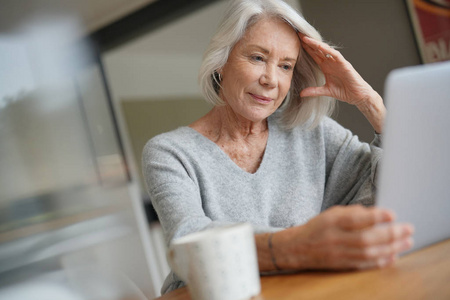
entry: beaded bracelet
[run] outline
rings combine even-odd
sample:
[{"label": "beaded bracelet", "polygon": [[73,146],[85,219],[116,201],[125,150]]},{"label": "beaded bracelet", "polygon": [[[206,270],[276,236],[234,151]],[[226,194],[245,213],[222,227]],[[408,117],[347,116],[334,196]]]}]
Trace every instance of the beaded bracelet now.
[{"label": "beaded bracelet", "polygon": [[273,248],[272,241],[273,233],[270,233],[269,235],[268,242],[268,246],[270,250],[271,258],[273,264],[276,269],[276,270],[280,271],[282,269],[277,265],[276,260],[273,252]]}]

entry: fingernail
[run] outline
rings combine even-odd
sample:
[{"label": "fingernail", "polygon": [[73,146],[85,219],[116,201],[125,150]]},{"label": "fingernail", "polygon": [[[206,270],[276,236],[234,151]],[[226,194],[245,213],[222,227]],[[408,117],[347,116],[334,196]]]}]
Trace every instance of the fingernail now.
[{"label": "fingernail", "polygon": [[414,233],[414,226],[411,224],[407,224],[403,225],[403,234],[407,234],[410,235]]},{"label": "fingernail", "polygon": [[395,255],[391,255],[393,256],[389,257],[389,264],[393,264],[394,263],[398,260],[399,256],[397,254]]},{"label": "fingernail", "polygon": [[410,234],[411,232],[411,228],[407,225],[402,225],[402,235]]},{"label": "fingernail", "polygon": [[393,255],[391,256],[390,256],[388,260],[388,264],[391,264],[395,262],[398,258],[398,257],[397,255]]},{"label": "fingernail", "polygon": [[396,215],[394,211],[388,210],[386,212],[387,214],[386,215],[388,220],[393,221],[395,220],[397,216]]},{"label": "fingernail", "polygon": [[387,210],[383,210],[380,215],[381,217],[381,222],[391,222],[395,220],[395,216],[392,211]]},{"label": "fingernail", "polygon": [[412,248],[412,247],[414,244],[414,240],[412,238],[408,238],[406,242],[408,246],[408,249]]},{"label": "fingernail", "polygon": [[378,266],[380,267],[384,267],[389,265],[393,262],[392,257],[387,257],[389,258],[382,258],[378,260]]},{"label": "fingernail", "polygon": [[408,238],[406,239],[401,242],[399,252],[401,252],[411,249],[411,248],[413,244],[413,242],[411,238]]}]

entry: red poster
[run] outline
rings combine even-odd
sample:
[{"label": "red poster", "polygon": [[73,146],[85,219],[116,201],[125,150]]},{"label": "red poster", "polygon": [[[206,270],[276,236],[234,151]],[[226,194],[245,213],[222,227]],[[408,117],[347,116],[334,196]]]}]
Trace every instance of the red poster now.
[{"label": "red poster", "polygon": [[424,63],[429,63],[447,60],[450,60],[450,0],[407,0],[408,6],[415,32],[421,54],[422,59]]}]

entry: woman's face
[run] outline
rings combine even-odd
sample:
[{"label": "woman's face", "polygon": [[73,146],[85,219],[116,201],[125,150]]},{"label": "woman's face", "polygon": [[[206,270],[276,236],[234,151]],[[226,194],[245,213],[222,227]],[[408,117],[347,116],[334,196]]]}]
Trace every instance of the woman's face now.
[{"label": "woman's face", "polygon": [[222,77],[220,97],[232,108],[235,114],[249,121],[256,122],[264,120],[269,116],[279,107],[289,91],[294,68],[300,51],[300,41],[296,32],[286,22],[272,17],[271,19],[262,19],[248,29],[241,40],[233,48],[225,65],[220,71]]}]

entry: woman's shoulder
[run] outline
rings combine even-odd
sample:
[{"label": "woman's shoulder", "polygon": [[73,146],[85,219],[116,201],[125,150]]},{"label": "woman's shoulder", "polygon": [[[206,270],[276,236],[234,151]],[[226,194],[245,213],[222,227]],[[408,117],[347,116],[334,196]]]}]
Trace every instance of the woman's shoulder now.
[{"label": "woman's shoulder", "polygon": [[276,129],[277,132],[281,134],[286,134],[304,138],[320,138],[327,135],[332,135],[338,132],[342,133],[348,131],[334,119],[324,116],[318,125],[310,129],[307,124],[297,126],[291,129],[285,129],[279,122],[275,120],[272,123]]},{"label": "woman's shoulder", "polygon": [[177,127],[179,128],[167,132],[161,133],[151,138],[151,139],[147,142],[152,144],[169,143],[175,142],[188,138],[186,137],[192,134],[192,130],[190,127],[186,126],[181,126],[183,127]]},{"label": "woman's shoulder", "polygon": [[348,134],[350,131],[344,127],[339,123],[335,120],[329,117],[324,117],[320,125],[325,134],[330,134],[334,135],[337,133],[344,134]]},{"label": "woman's shoulder", "polygon": [[165,150],[180,150],[190,148],[198,144],[198,139],[195,130],[187,126],[183,126],[168,132],[162,133],[155,136],[148,141],[145,145],[143,150],[144,154],[152,151]]},{"label": "woman's shoulder", "polygon": [[[363,147],[361,148],[366,148],[370,145],[367,142],[360,140],[359,136],[355,134],[350,130],[346,128],[335,120],[331,118],[324,118],[321,124],[325,143],[328,149],[339,149],[342,147],[353,148],[357,149]],[[371,143],[376,143],[373,145],[378,145],[379,143],[377,138]]]},{"label": "woman's shoulder", "polygon": [[279,125],[276,126],[276,140],[285,140],[285,143],[301,143],[305,147],[313,149],[322,148],[326,148],[328,149],[338,147],[343,144],[347,140],[351,140],[354,135],[335,120],[329,117],[323,117],[319,124],[312,128],[305,126],[298,126],[291,129],[283,129],[283,127]]}]

